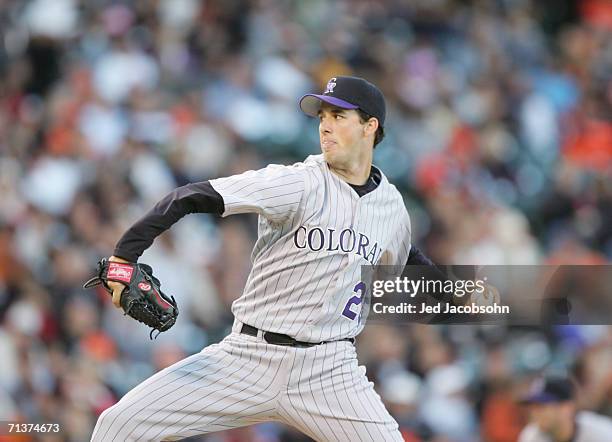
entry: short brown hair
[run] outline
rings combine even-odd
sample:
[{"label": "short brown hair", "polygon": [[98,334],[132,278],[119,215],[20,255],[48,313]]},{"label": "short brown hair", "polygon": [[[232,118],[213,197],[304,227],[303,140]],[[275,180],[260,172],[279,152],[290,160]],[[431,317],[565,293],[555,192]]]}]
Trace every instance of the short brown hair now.
[{"label": "short brown hair", "polygon": [[[375,134],[375,136],[373,148],[377,148],[375,147],[383,140],[385,135],[383,126],[381,125],[379,120],[379,125]],[[372,116],[360,109],[356,109],[359,115],[359,116],[361,123],[366,123],[370,118],[374,118]]]}]

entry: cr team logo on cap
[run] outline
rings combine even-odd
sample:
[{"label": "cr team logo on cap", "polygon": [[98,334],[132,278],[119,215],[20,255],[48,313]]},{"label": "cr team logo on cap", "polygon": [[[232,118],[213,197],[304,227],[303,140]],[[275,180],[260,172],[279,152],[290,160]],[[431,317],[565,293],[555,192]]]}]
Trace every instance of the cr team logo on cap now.
[{"label": "cr team logo on cap", "polygon": [[333,93],[333,89],[335,88],[336,84],[336,77],[332,77],[327,84],[324,94],[329,94]]},{"label": "cr team logo on cap", "polygon": [[343,76],[331,77],[326,86],[325,91],[321,94],[307,94],[302,97],[299,102],[300,107],[305,114],[312,117],[317,117],[323,102],[342,109],[360,109],[371,117],[377,118],[380,126],[384,126],[386,110],[385,102],[383,94],[376,86],[361,77]]}]

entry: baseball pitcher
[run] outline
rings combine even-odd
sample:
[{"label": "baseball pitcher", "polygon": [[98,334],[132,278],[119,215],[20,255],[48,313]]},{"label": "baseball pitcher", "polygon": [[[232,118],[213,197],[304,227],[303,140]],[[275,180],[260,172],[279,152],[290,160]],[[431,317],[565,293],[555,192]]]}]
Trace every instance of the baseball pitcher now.
[{"label": "baseball pitcher", "polygon": [[[102,266],[100,277],[113,296],[113,304],[126,310],[131,304],[121,298],[144,298],[150,325],[161,331],[170,327],[178,313],[177,306],[161,295],[146,271],[139,268],[138,259],[155,238],[187,214],[205,212],[228,216],[243,213],[258,213],[258,238],[252,253],[252,269],[242,295],[231,305],[235,320],[231,334],[222,341],[159,372],[128,392],[119,402],[102,413],[93,431],[93,441],[173,440],[268,421],[277,421],[292,426],[318,441],[402,441],[397,424],[384,407],[356,356],[354,338],[364,328],[363,302],[368,295],[365,282],[361,280],[361,266],[377,264],[405,265],[411,250],[411,229],[409,216],[398,191],[372,163],[373,149],[384,138],[385,101],[380,89],[360,77],[337,77],[330,79],[323,94],[308,94],[300,99],[300,108],[308,115],[319,119],[320,153],[290,166],[270,165],[263,169],[179,187],[160,201],[122,236],[110,260]],[[131,273],[146,279],[136,283]]]}]

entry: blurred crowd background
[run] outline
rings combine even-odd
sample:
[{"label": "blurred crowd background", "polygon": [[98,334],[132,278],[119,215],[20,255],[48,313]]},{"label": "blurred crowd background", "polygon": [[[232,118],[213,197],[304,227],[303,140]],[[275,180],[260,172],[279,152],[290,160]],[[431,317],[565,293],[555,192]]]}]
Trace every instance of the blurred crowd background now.
[{"label": "blurred crowd background", "polygon": [[[256,233],[255,219],[247,215],[222,220],[206,215],[188,216],[157,240],[141,259],[153,266],[166,292],[175,296],[183,312],[177,325],[152,343],[145,328],[113,308],[107,293],[82,290],[98,259],[111,253],[120,234],[173,187],[277,163],[289,164],[319,152],[317,124],[300,113],[296,102],[303,93],[322,90],[330,76],[349,74],[364,76],[381,87],[388,103],[387,137],[376,150],[375,161],[402,193],[413,221],[414,243],[437,262],[449,264],[604,264],[612,259],[612,2],[605,0],[392,0],[367,1],[179,0],[151,1],[3,0],[0,11],[0,419],[27,422],[60,422],[64,434],[42,440],[86,441],[99,413],[148,376],[226,335],[232,320],[230,304],[239,296],[250,267],[249,255]],[[581,384],[580,406],[612,416],[612,328],[607,326],[522,327],[486,326],[370,326],[358,337],[358,355],[408,441],[497,442],[514,441],[527,416],[515,402],[535,374],[552,371],[572,373]],[[197,439],[220,442],[287,442],[308,440],[289,429],[273,423]]]}]

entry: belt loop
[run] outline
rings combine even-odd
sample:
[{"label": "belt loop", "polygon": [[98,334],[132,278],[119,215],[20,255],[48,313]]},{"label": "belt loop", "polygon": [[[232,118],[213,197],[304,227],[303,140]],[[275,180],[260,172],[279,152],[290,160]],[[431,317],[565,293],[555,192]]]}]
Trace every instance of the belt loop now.
[{"label": "belt loop", "polygon": [[235,333],[240,334],[242,329],[243,323],[236,318],[234,318],[234,321],[232,327],[232,332]]}]

